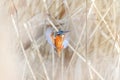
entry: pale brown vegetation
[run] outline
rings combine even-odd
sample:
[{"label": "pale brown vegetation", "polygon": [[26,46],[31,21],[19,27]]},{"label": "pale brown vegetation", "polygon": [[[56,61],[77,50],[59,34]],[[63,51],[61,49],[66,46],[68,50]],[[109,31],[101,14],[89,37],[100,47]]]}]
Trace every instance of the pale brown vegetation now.
[{"label": "pale brown vegetation", "polygon": [[[5,1],[4,5],[8,6],[6,7],[5,7],[8,12],[9,17],[11,22],[12,23],[10,28],[14,29],[12,33],[13,35],[14,43],[14,47],[13,51],[15,51],[14,55],[20,60],[15,62],[17,67],[19,62],[21,66],[22,67],[18,67],[19,72],[17,76],[21,75],[19,80],[119,80],[120,78],[120,53],[120,36],[119,38],[120,30],[120,15],[119,17],[120,12],[119,7],[120,9],[120,1],[118,0],[24,0],[10,0],[9,2]],[[48,27],[52,28],[56,31],[60,28],[64,30],[70,30],[69,37],[70,35],[70,42],[67,48],[62,51],[62,57],[60,58],[56,55],[56,51],[48,44],[45,38],[45,32]]]}]

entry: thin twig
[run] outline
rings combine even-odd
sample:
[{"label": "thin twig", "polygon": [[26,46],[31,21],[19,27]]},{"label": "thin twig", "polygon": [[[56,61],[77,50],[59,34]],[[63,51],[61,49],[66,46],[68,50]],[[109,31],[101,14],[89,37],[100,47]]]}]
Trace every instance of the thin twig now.
[{"label": "thin twig", "polygon": [[[46,68],[44,62],[43,64],[43,60],[39,50],[39,46],[38,48],[37,43],[29,31],[28,28],[27,24],[24,24],[25,29],[29,37],[29,40],[30,38],[32,43],[33,43],[34,48],[37,52],[39,58],[42,64],[42,66],[44,70],[47,80],[50,80],[48,76]],[[29,25],[30,25],[30,24],[29,23]]]},{"label": "thin twig", "polygon": [[24,80],[25,75],[26,65],[26,60],[24,66],[23,71],[22,80]]},{"label": "thin twig", "polygon": [[29,68],[31,73],[32,73],[33,79],[36,80],[36,78],[31,66],[29,62],[28,58],[26,54],[26,50],[25,52],[23,44],[19,35],[19,33],[16,22],[15,21],[13,15],[11,15],[11,17],[13,24],[14,27],[17,35],[17,37],[19,40],[20,45],[23,52],[24,56],[26,60],[26,62]]}]

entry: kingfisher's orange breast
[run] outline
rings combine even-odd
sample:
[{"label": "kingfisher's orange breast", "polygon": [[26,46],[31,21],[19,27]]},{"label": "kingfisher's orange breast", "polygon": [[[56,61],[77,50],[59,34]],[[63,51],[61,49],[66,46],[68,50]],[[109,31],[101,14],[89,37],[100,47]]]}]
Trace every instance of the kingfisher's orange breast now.
[{"label": "kingfisher's orange breast", "polygon": [[57,38],[54,39],[55,43],[55,46],[57,50],[57,52],[60,52],[62,50],[63,46],[62,45],[63,41],[63,37],[59,35],[55,37]]}]

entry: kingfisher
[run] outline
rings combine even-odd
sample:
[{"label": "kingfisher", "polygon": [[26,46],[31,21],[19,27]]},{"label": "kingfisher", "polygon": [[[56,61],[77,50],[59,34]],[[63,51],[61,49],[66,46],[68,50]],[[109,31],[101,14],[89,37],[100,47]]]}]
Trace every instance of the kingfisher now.
[{"label": "kingfisher", "polygon": [[52,47],[55,49],[59,57],[62,55],[60,55],[62,50],[68,46],[68,43],[69,41],[68,36],[67,38],[65,34],[69,32],[70,31],[64,31],[60,29],[56,32],[54,32],[51,28],[47,28],[46,33],[46,39],[51,46]]}]

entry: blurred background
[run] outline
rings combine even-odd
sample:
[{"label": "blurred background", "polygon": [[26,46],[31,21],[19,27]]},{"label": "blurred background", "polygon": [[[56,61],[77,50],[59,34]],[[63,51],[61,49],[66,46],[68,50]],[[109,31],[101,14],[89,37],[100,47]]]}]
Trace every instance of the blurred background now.
[{"label": "blurred background", "polygon": [[[0,80],[119,80],[120,78],[120,35],[119,37],[120,31],[120,9],[119,11],[120,5],[120,0],[0,0]],[[67,35],[69,38],[69,42],[68,47],[62,50],[61,57],[58,57],[56,52],[50,45],[47,41],[45,37],[46,28],[50,28],[56,31],[61,28],[63,30],[67,30],[71,31]]]}]

